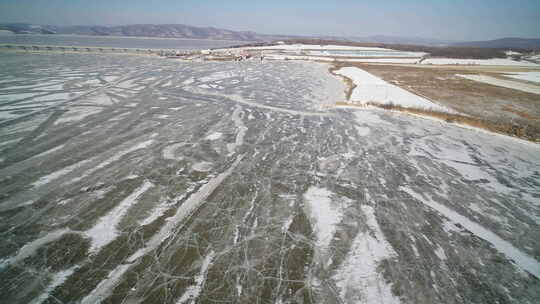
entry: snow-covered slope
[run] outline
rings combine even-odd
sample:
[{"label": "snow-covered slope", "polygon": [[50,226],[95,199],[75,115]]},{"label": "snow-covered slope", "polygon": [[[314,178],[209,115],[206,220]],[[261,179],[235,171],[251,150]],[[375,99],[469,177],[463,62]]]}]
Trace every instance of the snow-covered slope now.
[{"label": "snow-covered slope", "polygon": [[350,78],[356,86],[353,91],[351,96],[350,101],[354,103],[367,104],[367,103],[390,104],[398,105],[404,107],[413,108],[428,109],[440,111],[451,111],[447,108],[436,104],[425,98],[421,97],[383,80],[359,68],[353,67],[344,67],[335,73]]}]

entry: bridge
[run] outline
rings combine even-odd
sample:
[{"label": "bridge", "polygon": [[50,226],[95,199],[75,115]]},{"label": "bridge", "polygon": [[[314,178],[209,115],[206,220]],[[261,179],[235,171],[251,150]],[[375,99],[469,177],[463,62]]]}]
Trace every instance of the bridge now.
[{"label": "bridge", "polygon": [[166,56],[177,55],[190,55],[195,53],[195,51],[187,50],[161,49],[139,48],[127,48],[105,47],[68,46],[38,45],[7,44],[0,44],[0,51],[32,52],[50,52],[73,53],[73,52],[80,53],[98,53],[133,54]]}]

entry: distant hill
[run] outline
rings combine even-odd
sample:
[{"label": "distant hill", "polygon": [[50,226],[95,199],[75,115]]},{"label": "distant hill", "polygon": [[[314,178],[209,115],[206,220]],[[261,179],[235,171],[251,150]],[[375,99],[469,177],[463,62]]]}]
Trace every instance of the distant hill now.
[{"label": "distant hill", "polygon": [[513,38],[504,38],[500,39],[485,41],[481,41],[463,42],[453,43],[452,46],[469,47],[493,48],[506,49],[529,49],[540,50],[540,39]]},{"label": "distant hill", "polygon": [[150,24],[141,24],[117,26],[61,26],[39,25],[19,23],[13,24],[0,24],[0,30],[7,30],[17,34],[70,34],[85,35],[108,36],[115,36],[175,38],[206,39],[219,40],[250,41],[269,41],[294,38],[296,36],[278,35],[266,35],[248,31],[235,31],[210,27],[197,27],[179,24],[162,24],[158,25]]},{"label": "distant hill", "polygon": [[194,39],[227,40],[246,42],[268,42],[282,40],[307,39],[319,39],[346,42],[353,42],[379,44],[406,45],[437,47],[444,47],[448,46],[459,47],[492,48],[505,49],[531,49],[540,50],[540,39],[508,38],[486,41],[459,42],[415,37],[388,36],[380,35],[364,37],[309,36],[277,35],[260,34],[252,31],[235,31],[210,27],[198,27],[180,24],[140,24],[116,26],[63,26],[41,25],[22,23],[12,23],[8,24],[0,24],[0,31],[7,31],[17,34],[69,34],[103,36],[155,37],[164,38],[183,38]]},{"label": "distant hill", "polygon": [[349,39],[356,42],[375,43],[393,44],[410,45],[440,46],[446,46],[455,42],[456,41],[443,40],[415,37],[388,36],[380,35],[374,35],[376,36],[362,37],[350,37]]},{"label": "distant hill", "polygon": [[14,23],[10,24],[0,24],[0,30],[9,31],[16,34],[53,34],[56,32],[49,30],[48,30],[46,26],[37,25],[22,23]]}]

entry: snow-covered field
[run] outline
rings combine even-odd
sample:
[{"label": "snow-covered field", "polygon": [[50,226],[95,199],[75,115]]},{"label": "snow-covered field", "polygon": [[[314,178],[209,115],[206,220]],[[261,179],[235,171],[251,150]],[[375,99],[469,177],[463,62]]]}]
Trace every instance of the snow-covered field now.
[{"label": "snow-covered field", "polygon": [[529,84],[516,81],[508,80],[497,78],[491,76],[483,75],[463,75],[457,74],[457,76],[474,81],[485,83],[496,86],[503,87],[540,95],[540,86],[536,85]]},{"label": "snow-covered field", "polygon": [[[540,292],[540,208],[539,199],[540,145],[507,137],[373,108],[337,108],[330,106],[345,99],[343,80],[328,73],[328,64],[289,61],[188,63],[147,57],[79,55],[0,54],[0,92],[6,95],[29,94],[28,99],[8,98],[0,100],[0,109],[16,120],[0,120],[0,301],[4,303],[342,303],[536,303]],[[354,67],[339,70],[358,85],[352,96],[356,102],[393,102],[402,106],[431,107],[438,106]],[[66,93],[58,90],[36,92],[39,83],[76,94],[44,109],[45,96]],[[12,110],[23,103],[27,110]],[[38,92],[44,99],[33,99]]]},{"label": "snow-covered field", "polygon": [[265,59],[270,60],[299,60],[310,61],[333,62],[347,62],[370,63],[384,63],[407,64],[416,64],[421,58],[360,58],[351,58],[343,59],[330,57],[314,56],[299,55],[289,54],[285,55],[281,54],[271,54],[269,55],[265,55]]},{"label": "snow-covered field", "polygon": [[336,74],[342,75],[352,80],[356,86],[353,91],[350,100],[351,102],[359,104],[375,103],[382,104],[392,104],[404,107],[426,109],[441,111],[451,111],[445,107],[436,104],[426,99],[387,82],[359,68],[353,67],[346,67],[336,71]]},{"label": "snow-covered field", "polygon": [[285,44],[283,45],[262,46],[258,47],[248,47],[242,48],[248,50],[288,50],[292,51],[303,50],[310,50],[314,51],[318,50],[321,51],[334,50],[338,50],[345,51],[343,50],[354,51],[393,51],[395,50],[385,48],[373,47],[357,47],[353,46],[331,45],[317,45],[295,44]]},{"label": "snow-covered field", "polygon": [[511,74],[507,74],[504,76],[508,77],[526,81],[540,83],[540,72],[516,72]]},{"label": "snow-covered field", "polygon": [[464,59],[442,58],[428,58],[422,62],[422,64],[429,65],[477,65],[500,66],[512,66],[535,67],[540,67],[540,65],[531,62],[523,61],[517,61],[510,59],[497,58],[489,59]]},{"label": "snow-covered field", "polygon": [[[235,52],[242,51],[260,51],[264,53],[265,57],[270,57],[275,59],[280,58],[286,58],[298,60],[333,60],[333,58],[349,61],[354,60],[369,60],[373,57],[378,57],[382,58],[389,57],[398,61],[406,59],[398,57],[412,57],[417,61],[427,53],[400,51],[391,49],[374,47],[362,47],[331,45],[313,45],[295,44],[293,45],[280,45],[256,47],[246,47],[234,49]],[[229,49],[215,50],[221,52],[232,51]],[[412,60],[408,58],[407,63]],[[347,59],[341,57],[351,57]],[[354,57],[359,59],[350,59]],[[369,58],[361,58],[363,57],[371,57]]]}]

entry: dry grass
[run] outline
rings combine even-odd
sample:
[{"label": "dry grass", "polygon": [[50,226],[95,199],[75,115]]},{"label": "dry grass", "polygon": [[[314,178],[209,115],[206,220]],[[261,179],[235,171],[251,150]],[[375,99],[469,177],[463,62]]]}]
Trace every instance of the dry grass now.
[{"label": "dry grass", "polygon": [[341,106],[348,106],[364,108],[369,107],[374,107],[387,110],[401,112],[421,116],[425,116],[438,119],[450,123],[454,123],[482,129],[492,132],[519,138],[534,142],[540,142],[540,130],[538,127],[531,125],[521,125],[503,122],[502,121],[496,122],[484,119],[452,113],[442,112],[427,109],[409,108],[393,104],[383,104],[368,102],[365,104],[356,104],[345,102],[337,102],[336,105]]}]

